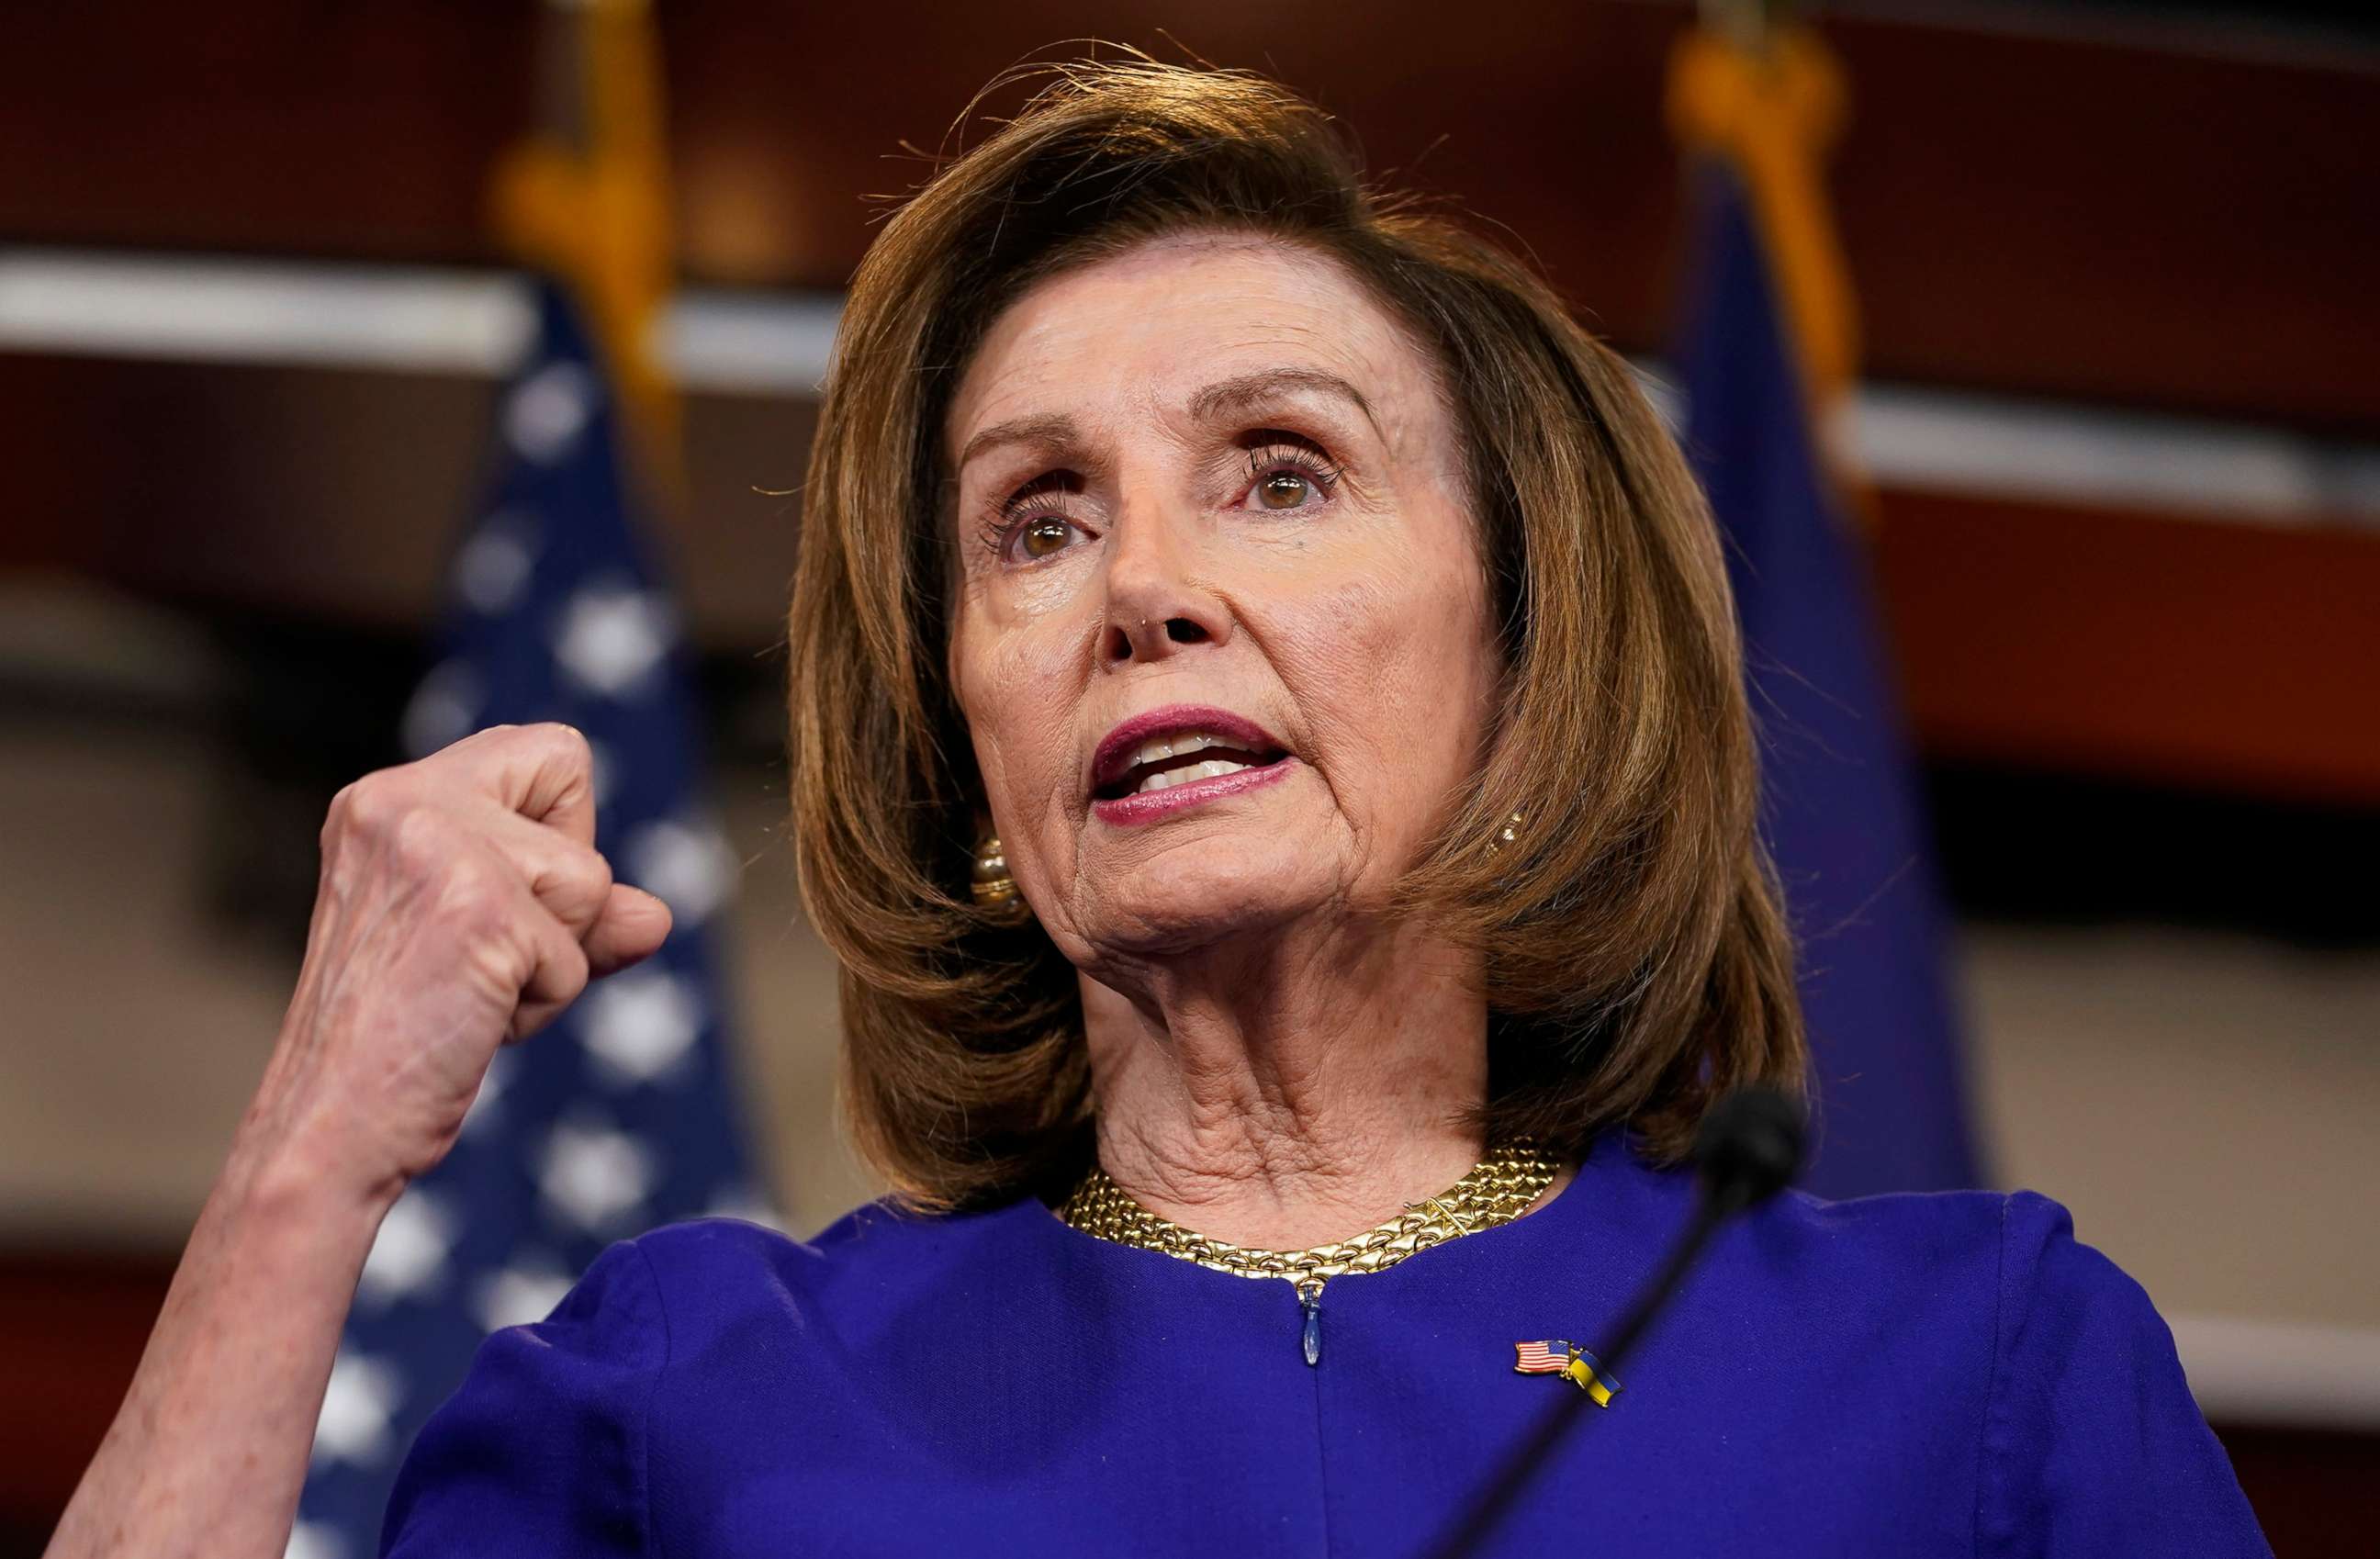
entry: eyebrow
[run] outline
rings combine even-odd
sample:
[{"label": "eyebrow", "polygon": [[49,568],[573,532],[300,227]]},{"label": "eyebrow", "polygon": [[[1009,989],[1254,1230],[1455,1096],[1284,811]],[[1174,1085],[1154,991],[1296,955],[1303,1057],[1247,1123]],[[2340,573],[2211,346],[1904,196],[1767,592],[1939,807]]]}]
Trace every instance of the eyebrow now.
[{"label": "eyebrow", "polygon": [[1327,371],[1300,369],[1277,369],[1257,371],[1216,382],[1198,391],[1190,400],[1189,410],[1194,418],[1206,421],[1223,412],[1248,410],[1289,393],[1303,392],[1341,398],[1353,404],[1378,431],[1378,422],[1366,397],[1350,382]]},{"label": "eyebrow", "polygon": [[1042,414],[1008,420],[979,430],[969,440],[960,454],[956,469],[964,470],[978,455],[993,447],[1014,443],[1026,443],[1052,446],[1075,442],[1079,435],[1075,420],[1062,414]]},{"label": "eyebrow", "polygon": [[[1250,410],[1293,393],[1316,393],[1343,399],[1354,405],[1379,433],[1378,423],[1365,395],[1344,379],[1323,370],[1277,368],[1237,376],[1201,388],[1191,397],[1188,407],[1192,418],[1205,422],[1225,413]],[[1062,414],[1042,414],[1011,419],[979,430],[965,443],[957,462],[960,470],[987,450],[1006,444],[1022,443],[1053,446],[1077,441],[1080,433],[1075,420]]]}]

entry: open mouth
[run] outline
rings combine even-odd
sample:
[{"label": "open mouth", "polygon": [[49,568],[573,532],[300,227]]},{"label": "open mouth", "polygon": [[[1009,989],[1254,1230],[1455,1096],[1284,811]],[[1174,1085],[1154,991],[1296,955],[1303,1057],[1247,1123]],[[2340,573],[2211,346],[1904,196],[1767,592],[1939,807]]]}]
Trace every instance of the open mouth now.
[{"label": "open mouth", "polygon": [[1115,800],[1279,764],[1288,755],[1282,748],[1252,745],[1244,738],[1200,731],[1182,731],[1145,739],[1101,768],[1112,774],[1093,789],[1097,800]]}]

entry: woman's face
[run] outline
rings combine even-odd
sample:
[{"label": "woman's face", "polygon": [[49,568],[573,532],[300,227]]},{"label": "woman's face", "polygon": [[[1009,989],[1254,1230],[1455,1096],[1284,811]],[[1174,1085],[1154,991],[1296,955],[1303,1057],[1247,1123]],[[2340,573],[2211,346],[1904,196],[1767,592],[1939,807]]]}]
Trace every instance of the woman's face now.
[{"label": "woman's face", "polygon": [[1364,914],[1413,864],[1475,764],[1499,672],[1482,564],[1452,417],[1433,361],[1337,262],[1268,238],[1209,234],[1162,238],[1043,281],[1001,315],[965,373],[945,429],[963,574],[950,665],[1006,860],[1036,915],[1066,956],[1093,973],[1311,917]]}]

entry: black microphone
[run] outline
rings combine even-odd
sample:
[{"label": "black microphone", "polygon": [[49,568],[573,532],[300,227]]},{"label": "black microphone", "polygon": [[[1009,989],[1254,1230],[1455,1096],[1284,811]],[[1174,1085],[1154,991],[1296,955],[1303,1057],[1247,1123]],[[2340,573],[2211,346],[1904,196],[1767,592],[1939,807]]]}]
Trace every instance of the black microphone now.
[{"label": "black microphone", "polygon": [[[1699,1127],[1693,1153],[1701,1189],[1695,1210],[1684,1231],[1597,1355],[1601,1375],[1616,1379],[1619,1369],[1715,1232],[1727,1218],[1769,1197],[1791,1181],[1800,1167],[1805,1145],[1805,1119],[1801,1105],[1774,1089],[1756,1085],[1732,1092],[1706,1113]],[[1591,1398],[1585,1390],[1559,1395],[1459,1520],[1428,1552],[1427,1559],[1463,1559],[1475,1553],[1551,1454]]]}]

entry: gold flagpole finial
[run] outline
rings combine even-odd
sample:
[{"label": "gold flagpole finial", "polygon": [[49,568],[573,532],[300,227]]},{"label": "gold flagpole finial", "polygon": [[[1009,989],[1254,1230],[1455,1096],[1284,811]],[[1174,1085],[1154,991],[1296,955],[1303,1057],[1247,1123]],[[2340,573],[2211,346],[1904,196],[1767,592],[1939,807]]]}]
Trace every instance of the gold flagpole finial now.
[{"label": "gold flagpole finial", "polygon": [[542,19],[537,121],[530,135],[498,160],[490,193],[495,225],[505,246],[524,262],[561,280],[584,309],[626,415],[625,429],[662,493],[674,498],[681,488],[676,397],[654,349],[655,324],[674,288],[674,266],[658,38],[647,0],[548,0]]}]

